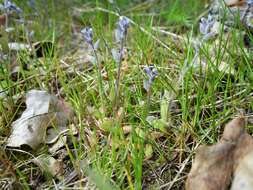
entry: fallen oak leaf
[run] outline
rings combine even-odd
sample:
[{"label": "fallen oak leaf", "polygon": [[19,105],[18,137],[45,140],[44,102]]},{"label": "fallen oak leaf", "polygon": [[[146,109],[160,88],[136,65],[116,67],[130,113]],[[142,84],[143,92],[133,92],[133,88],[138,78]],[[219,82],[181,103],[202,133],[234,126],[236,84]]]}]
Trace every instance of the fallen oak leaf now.
[{"label": "fallen oak leaf", "polygon": [[[39,145],[47,142],[52,143],[52,141],[56,141],[60,135],[62,131],[67,130],[67,124],[73,114],[70,110],[66,111],[66,108],[62,106],[62,102],[58,100],[55,96],[49,94],[45,91],[31,90],[26,95],[26,102],[27,108],[23,113],[20,118],[12,123],[12,131],[10,136],[7,141],[7,146],[12,147],[19,147],[22,145],[29,145],[32,149],[36,149]],[[54,135],[49,135],[51,141],[49,141],[46,134],[47,130],[51,126],[58,132]]]},{"label": "fallen oak leaf", "polygon": [[230,152],[233,148],[233,143],[221,143],[211,147],[201,146],[196,153],[196,157],[190,173],[187,180],[186,185],[186,189],[189,190],[201,189],[202,190],[225,190],[229,184],[232,174],[233,163],[230,157]]},{"label": "fallen oak leaf", "polygon": [[188,176],[186,183],[186,190],[193,190],[197,189],[206,190],[224,190],[228,188],[231,182],[233,171],[235,165],[235,161],[241,157],[236,156],[236,150],[243,147],[237,145],[241,140],[243,145],[243,139],[246,133],[244,129],[245,122],[244,118],[240,117],[233,120],[226,125],[221,141],[215,145],[209,146],[202,146],[198,149],[196,153],[196,157],[191,170]]},{"label": "fallen oak leaf", "polygon": [[230,190],[252,190],[253,184],[253,177],[252,179],[253,173],[253,151],[252,151],[246,155],[241,161],[235,171],[234,178]]},{"label": "fallen oak leaf", "polygon": [[[241,135],[239,139],[238,140],[236,148],[233,154],[234,164],[234,176],[232,184],[230,190],[239,190],[237,189],[244,190],[251,190],[253,186],[253,181],[252,177],[253,173],[253,140],[252,136],[247,133],[246,133],[244,129],[240,130]],[[239,129],[236,130],[239,131]]]}]

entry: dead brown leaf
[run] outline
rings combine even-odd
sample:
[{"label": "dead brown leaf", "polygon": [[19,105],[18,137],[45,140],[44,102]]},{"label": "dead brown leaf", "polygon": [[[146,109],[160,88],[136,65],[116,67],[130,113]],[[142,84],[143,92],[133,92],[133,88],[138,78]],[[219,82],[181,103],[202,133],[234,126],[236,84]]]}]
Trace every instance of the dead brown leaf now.
[{"label": "dead brown leaf", "polygon": [[5,26],[6,20],[6,15],[0,15],[0,26]]},{"label": "dead brown leaf", "polygon": [[55,96],[50,94],[45,91],[35,90],[29,90],[26,95],[26,110],[22,113],[21,117],[12,123],[12,130],[7,142],[7,147],[20,147],[23,145],[27,145],[34,149],[38,148],[40,144],[45,144],[43,143],[51,144],[57,141],[58,137],[70,130],[67,126],[71,118],[73,118],[74,113],[67,103],[62,100],[60,100]]},{"label": "dead brown leaf", "polygon": [[246,4],[246,1],[244,0],[226,0],[224,1],[227,6],[232,7],[237,6],[241,6]]},{"label": "dead brown leaf", "polygon": [[221,139],[217,144],[210,146],[202,146],[198,149],[196,153],[196,157],[191,170],[188,176],[186,183],[186,190],[194,190],[198,189],[205,190],[223,190],[227,189],[231,186],[231,190],[241,189],[246,190],[251,189],[253,185],[252,175],[253,173],[253,138],[246,132],[244,128],[245,124],[245,120],[242,116],[234,119],[226,125],[223,135]]}]

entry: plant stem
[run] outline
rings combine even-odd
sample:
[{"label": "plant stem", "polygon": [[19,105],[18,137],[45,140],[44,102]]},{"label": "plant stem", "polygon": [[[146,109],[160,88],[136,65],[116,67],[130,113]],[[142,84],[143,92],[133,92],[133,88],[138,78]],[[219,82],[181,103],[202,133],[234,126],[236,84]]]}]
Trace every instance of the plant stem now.
[{"label": "plant stem", "polygon": [[147,98],[146,102],[147,100],[146,105],[146,110],[145,117],[147,117],[149,113],[151,102],[151,95],[152,91],[151,93],[151,87],[147,92]]},{"label": "plant stem", "polygon": [[104,102],[103,104],[104,100],[103,88],[102,77],[102,70],[100,62],[99,62],[97,54],[93,44],[91,44],[91,45],[93,52],[93,53],[95,57],[97,69],[98,82],[99,86],[99,95],[102,101],[103,106],[104,106]]},{"label": "plant stem", "polygon": [[123,54],[124,44],[124,40],[122,40],[120,44],[120,54],[118,66],[117,75],[116,81],[116,85],[115,89],[116,87],[115,100],[115,112],[118,109],[119,99],[120,88],[119,87],[120,83],[121,69],[121,65]]}]

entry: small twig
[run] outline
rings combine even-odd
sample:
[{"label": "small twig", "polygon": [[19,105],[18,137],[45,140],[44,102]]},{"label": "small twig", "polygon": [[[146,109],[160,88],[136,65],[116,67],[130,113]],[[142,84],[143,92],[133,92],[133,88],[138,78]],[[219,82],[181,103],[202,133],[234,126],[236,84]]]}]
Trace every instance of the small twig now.
[{"label": "small twig", "polygon": [[157,32],[161,32],[159,33],[165,34],[172,37],[172,38],[183,41],[186,41],[187,39],[181,36],[171,32],[161,29],[161,27],[152,27],[152,30]]}]

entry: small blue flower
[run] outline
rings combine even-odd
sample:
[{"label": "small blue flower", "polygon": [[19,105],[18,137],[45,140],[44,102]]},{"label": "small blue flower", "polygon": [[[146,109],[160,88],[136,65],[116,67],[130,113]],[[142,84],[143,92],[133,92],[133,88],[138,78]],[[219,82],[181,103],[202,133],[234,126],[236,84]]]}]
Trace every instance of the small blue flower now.
[{"label": "small blue flower", "polygon": [[88,27],[87,27],[83,29],[82,28],[81,32],[83,35],[83,37],[87,44],[88,43],[90,45],[94,44],[93,43],[93,32],[92,28]]},{"label": "small blue flower", "polygon": [[147,80],[144,80],[144,89],[148,92],[150,89],[153,83],[153,82],[158,75],[158,71],[157,70],[154,66],[155,65],[151,65],[149,66],[145,66],[144,68],[144,72],[147,74],[148,78]]},{"label": "small blue flower", "polygon": [[253,4],[253,0],[246,0],[246,3],[250,6],[252,6]]},{"label": "small blue flower", "polygon": [[212,31],[213,25],[214,27],[215,22],[214,18],[210,15],[209,14],[207,19],[205,18],[201,18],[199,26],[200,33],[203,35],[202,40],[206,41],[207,40],[213,37],[214,35],[215,37],[215,33]]},{"label": "small blue flower", "polygon": [[205,18],[201,18],[199,26],[200,33],[204,35],[208,35],[206,34],[210,33],[210,31],[213,26],[215,22],[215,21],[211,15],[210,16],[209,14],[207,19]]},{"label": "small blue flower", "polygon": [[126,38],[128,27],[129,29],[130,24],[129,19],[127,17],[121,16],[119,19],[118,24],[117,22],[117,27],[115,31],[115,37],[117,42],[119,42],[123,40],[124,40],[125,36]]},{"label": "small blue flower", "polygon": [[23,12],[21,8],[20,8],[14,3],[10,1],[12,0],[5,0],[4,3],[4,9],[8,12],[14,11],[19,14],[21,14]]}]

